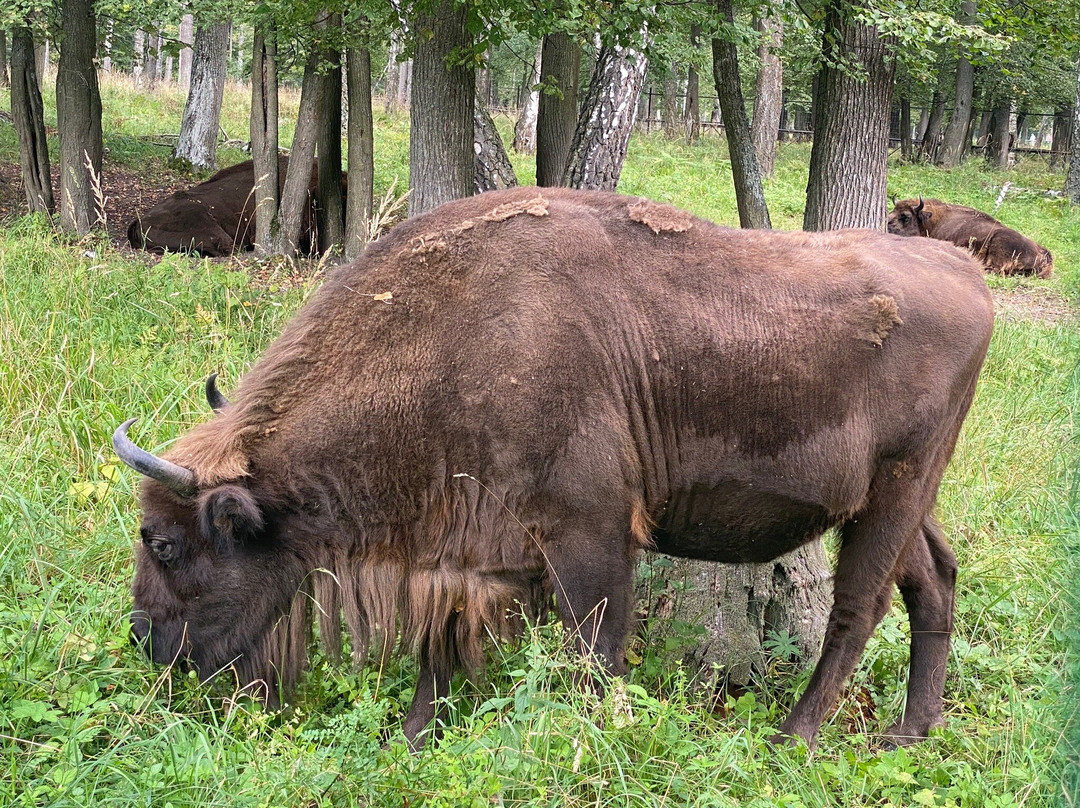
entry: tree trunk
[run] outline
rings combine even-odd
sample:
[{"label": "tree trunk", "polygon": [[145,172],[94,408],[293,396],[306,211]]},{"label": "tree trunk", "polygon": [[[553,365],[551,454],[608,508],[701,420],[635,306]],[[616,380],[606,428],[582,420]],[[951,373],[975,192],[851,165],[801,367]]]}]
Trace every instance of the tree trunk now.
[{"label": "tree trunk", "polygon": [[541,79],[541,67],[543,39],[537,45],[533,64],[529,74],[529,79],[518,119],[515,126],[512,148],[517,154],[532,154],[536,153],[537,135],[537,123],[540,99],[539,83]]},{"label": "tree trunk", "polygon": [[780,54],[783,42],[783,23],[778,11],[774,15],[755,20],[755,28],[763,35],[758,50],[760,64],[755,83],[755,99],[751,133],[754,150],[762,177],[767,178],[773,176],[778,137],[779,123],[782,109],[783,71]]},{"label": "tree trunk", "polygon": [[[403,46],[401,29],[395,29],[391,34],[388,49],[384,86],[384,112],[388,115],[398,110],[398,83],[402,67],[398,59]],[[368,51],[368,58],[370,61],[370,51]]]},{"label": "tree trunk", "polygon": [[913,144],[911,114],[911,103],[909,98],[905,97],[900,99],[900,136],[901,152],[902,158],[906,161],[910,161],[913,157]]},{"label": "tree trunk", "polygon": [[161,44],[160,30],[153,34],[147,37],[147,44],[146,57],[144,65],[144,72],[145,86],[152,91],[156,89],[160,75],[160,67],[159,60]]},{"label": "tree trunk", "polygon": [[145,41],[146,37],[145,32],[141,29],[135,29],[133,40],[132,74],[136,87],[141,87],[143,82],[143,75],[145,67]]},{"label": "tree trunk", "polygon": [[56,210],[51,181],[50,159],[47,146],[42,99],[37,77],[34,49],[31,31],[28,27],[16,27],[12,33],[11,74],[11,110],[13,122],[19,139],[21,171],[28,208],[32,212],[45,212],[51,214]]},{"label": "tree trunk", "polygon": [[249,132],[255,177],[255,252],[259,257],[283,252],[283,237],[281,232],[278,145],[278,96],[276,31],[259,23],[254,31],[251,79],[252,91]]},{"label": "tree trunk", "polygon": [[[1071,152],[1064,190],[1071,203],[1075,205],[1080,204],[1080,136],[1073,136]],[[1075,102],[1073,106],[1072,133],[1080,133],[1080,61],[1077,63],[1077,84]]]},{"label": "tree trunk", "polygon": [[[700,79],[699,74],[693,61],[691,61],[687,73],[687,83],[686,98],[684,108],[684,130],[687,144],[691,145],[700,138],[701,130],[700,93]],[[696,54],[701,35],[701,24],[693,24],[691,28],[690,39],[691,48]]]},{"label": "tree trunk", "polygon": [[473,38],[466,25],[467,9],[450,0],[440,0],[432,13],[419,14],[412,30],[416,38],[413,66],[414,71],[410,115],[410,181],[409,216],[415,215],[432,209],[443,203],[471,195],[474,189],[475,173],[473,145],[476,77],[473,67],[452,62],[461,52],[472,47]]},{"label": "tree trunk", "polygon": [[397,102],[399,106],[407,106],[411,103],[413,60],[409,59],[400,64],[399,77],[397,91]]},{"label": "tree trunk", "polygon": [[346,211],[344,253],[347,259],[353,260],[361,253],[369,238],[369,224],[372,211],[374,166],[373,161],[373,118],[371,98],[371,65],[370,52],[365,48],[352,46],[347,51],[346,58],[349,101],[348,114],[348,189],[346,199]]},{"label": "tree trunk", "polygon": [[103,153],[101,107],[94,56],[96,47],[96,25],[92,0],[63,0],[61,26],[63,37],[56,83],[57,122],[60,144],[60,223],[63,228],[83,235],[104,222],[103,198],[100,186],[100,177]]},{"label": "tree trunk", "polygon": [[[321,253],[343,246],[344,234],[345,200],[342,195],[342,162],[341,147],[342,125],[342,71],[340,50],[330,49],[319,54],[323,70],[318,76],[316,149],[318,157],[318,205],[317,210],[318,248]],[[327,13],[325,23],[321,27],[337,31],[341,29],[341,14]]]},{"label": "tree trunk", "polygon": [[37,74],[42,85],[48,82],[51,62],[50,59],[50,46],[48,38],[35,45],[35,61]]},{"label": "tree trunk", "polygon": [[1078,139],[1073,137],[1073,122],[1077,105],[1062,105],[1055,110],[1051,139],[1050,167],[1059,170],[1065,166],[1070,154],[1072,142]]},{"label": "tree trunk", "polygon": [[200,25],[195,34],[193,55],[189,72],[189,88],[174,158],[183,161],[200,170],[213,170],[216,166],[216,150],[227,65],[227,46],[231,33],[231,22],[225,21],[208,27]]},{"label": "tree trunk", "polygon": [[[975,140],[976,148],[985,150],[990,136],[991,126],[994,111],[992,107],[988,107],[981,114],[979,118]],[[968,139],[970,141],[970,135]]]},{"label": "tree trunk", "polygon": [[104,53],[102,60],[102,70],[106,73],[111,73],[112,69],[112,46],[115,22],[111,17],[107,23],[102,49]]},{"label": "tree trunk", "polygon": [[[321,55],[312,47],[305,65],[296,125],[290,152],[288,169],[281,193],[280,213],[283,248],[283,254],[289,258],[297,254],[302,226],[310,208],[310,195],[311,179],[315,164],[315,159],[320,78],[318,73]],[[336,120],[340,121],[340,109]]]},{"label": "tree trunk", "polygon": [[183,15],[180,25],[179,38],[182,46],[179,52],[178,83],[185,89],[190,87],[192,71],[193,55],[192,44],[194,40],[194,16],[189,13]]},{"label": "tree trunk", "polygon": [[578,79],[580,68],[581,48],[568,34],[560,32],[546,35],[542,44],[540,92],[538,111],[536,157],[536,180],[538,186],[546,187],[562,185],[578,116]]},{"label": "tree trunk", "polygon": [[662,130],[666,139],[673,140],[681,136],[678,106],[680,91],[677,72],[674,64],[670,64],[664,72],[662,84]]},{"label": "tree trunk", "polygon": [[573,188],[615,191],[618,183],[635,119],[638,101],[644,81],[647,60],[644,54],[631,48],[616,45],[601,48],[579,116],[570,148],[563,184]]},{"label": "tree trunk", "polygon": [[518,185],[517,179],[495,124],[479,97],[474,106],[474,135],[475,175],[474,186],[477,193],[514,187]]},{"label": "tree trunk", "polygon": [[756,564],[720,564],[649,554],[636,592],[647,608],[646,632],[651,636],[679,638],[678,624],[703,625],[704,636],[678,650],[688,671],[717,690],[744,685],[767,670],[766,660],[777,653],[768,646],[783,637],[801,659],[811,662],[819,655],[831,604],[832,580],[820,541],[815,542],[771,562]]},{"label": "tree trunk", "polygon": [[1000,169],[1008,168],[1008,158],[1010,142],[1010,130],[1011,100],[1002,100],[997,103],[993,110],[986,147],[985,156],[987,161],[990,165]]},{"label": "tree trunk", "polygon": [[[762,180],[742,92],[736,43],[715,38],[712,41],[714,83],[723,115],[733,180],[735,188],[741,228],[770,229],[771,223],[763,191]],[[718,16],[730,28],[734,23],[734,12],[731,0],[714,0]]]},{"label": "tree trunk", "polygon": [[7,32],[0,28],[0,87],[10,87],[7,53]]},{"label": "tree trunk", "polygon": [[[823,43],[823,62],[819,76],[819,97],[816,110],[804,222],[804,230],[829,230],[850,227],[859,227],[882,230],[885,225],[889,123],[895,62],[888,57],[885,43],[875,27],[862,25],[843,15],[838,2],[827,6]],[[834,66],[849,62],[865,71],[866,79],[860,80]]]},{"label": "tree trunk", "polygon": [[939,89],[935,89],[926,127],[923,133],[920,149],[920,157],[933,163],[937,161],[940,150],[942,134],[942,125],[946,96],[944,91],[939,85]]},{"label": "tree trunk", "polygon": [[[972,64],[967,58],[965,50],[961,47],[956,72],[956,88],[953,113],[945,132],[940,157],[941,164],[947,167],[959,165],[970,145],[968,129],[971,116],[974,85],[974,73]],[[961,0],[959,22],[964,25],[973,25],[976,21],[976,7],[975,0]]]}]

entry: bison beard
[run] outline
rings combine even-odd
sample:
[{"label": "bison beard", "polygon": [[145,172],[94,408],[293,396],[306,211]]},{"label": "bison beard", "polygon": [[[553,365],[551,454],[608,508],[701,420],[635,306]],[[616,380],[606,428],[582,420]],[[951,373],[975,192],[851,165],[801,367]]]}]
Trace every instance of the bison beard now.
[{"label": "bison beard", "polygon": [[909,744],[940,723],[957,561],[930,512],[972,395],[992,330],[992,305],[977,262],[948,244],[860,231],[813,234],[729,230],[643,199],[564,189],[516,189],[454,202],[402,224],[328,279],[226,401],[210,379],[206,396],[217,413],[159,459],[135,447],[122,424],[113,439],[119,457],[143,473],[141,537],[136,552],[133,631],[158,662],[188,658],[206,678],[230,666],[243,684],[259,682],[270,700],[291,686],[303,666],[312,608],[331,654],[339,653],[342,616],[359,656],[406,650],[421,661],[417,690],[402,729],[411,742],[422,740],[455,671],[482,666],[485,637],[514,635],[517,615],[545,613],[552,600],[583,654],[595,654],[612,674],[625,673],[634,565],[642,548],[720,562],[766,561],[838,527],[841,537],[831,618],[816,672],[780,732],[812,741],[899,586],[913,630],[905,716],[887,732],[890,742]]}]

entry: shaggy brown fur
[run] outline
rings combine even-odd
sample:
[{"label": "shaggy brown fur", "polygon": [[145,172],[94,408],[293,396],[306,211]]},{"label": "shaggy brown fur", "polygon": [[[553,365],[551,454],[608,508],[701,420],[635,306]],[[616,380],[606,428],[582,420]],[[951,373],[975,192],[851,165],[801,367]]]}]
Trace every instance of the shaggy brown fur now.
[{"label": "shaggy brown fur", "polygon": [[[254,189],[255,179],[253,162],[249,160],[218,172],[207,180],[189,189],[178,191],[138,216],[128,227],[128,240],[133,247],[155,252],[196,252],[205,256],[225,256],[254,247]],[[298,246],[302,252],[309,252],[316,244],[312,238],[316,220],[317,200],[317,171],[313,170]],[[281,156],[279,164],[279,184],[283,189],[288,165],[288,157]]]},{"label": "shaggy brown fur", "polygon": [[157,479],[142,484],[143,540],[137,550],[134,632],[161,662],[183,655],[207,675],[228,665],[274,689],[290,686],[303,664],[305,620],[313,598],[323,641],[337,654],[343,616],[357,653],[382,658],[399,646],[421,660],[417,692],[403,729],[411,739],[423,734],[455,670],[482,666],[485,638],[513,635],[517,616],[544,614],[553,596],[564,625],[615,674],[625,671],[624,644],[632,619],[632,573],[641,548],[726,562],[767,561],[838,526],[842,534],[831,623],[816,673],[782,731],[812,740],[898,584],[908,607],[914,636],[907,710],[891,735],[908,743],[939,722],[951,620],[955,559],[930,513],[987,348],[994,314],[979,265],[951,245],[861,231],[814,234],[729,230],[643,199],[562,189],[519,189],[461,200],[407,221],[329,278],[242,381],[216,416],[182,437],[166,458],[193,471],[200,491],[194,497],[178,495]]},{"label": "shaggy brown fur", "polygon": [[906,236],[924,236],[949,242],[970,251],[989,271],[1004,275],[1021,274],[1034,274],[1041,278],[1049,278],[1053,270],[1053,258],[1050,252],[1029,238],[1007,227],[986,213],[972,208],[946,203],[936,199],[919,199],[897,201],[888,217],[887,228],[890,233]]}]

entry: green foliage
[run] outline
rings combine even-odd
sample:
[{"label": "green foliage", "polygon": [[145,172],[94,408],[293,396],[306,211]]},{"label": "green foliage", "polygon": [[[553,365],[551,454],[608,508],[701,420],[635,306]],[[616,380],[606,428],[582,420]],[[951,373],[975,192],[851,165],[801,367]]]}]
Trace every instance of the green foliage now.
[{"label": "green foliage", "polygon": [[[108,439],[117,422],[138,415],[139,442],[158,450],[208,415],[200,384],[210,372],[220,372],[227,392],[321,278],[297,284],[287,272],[174,256],[158,261],[117,251],[103,240],[70,244],[41,216],[9,221],[0,233],[0,593],[0,805],[343,806],[833,806],[1050,806],[1057,795],[1065,754],[1062,667],[1071,626],[1066,553],[1078,554],[1074,500],[1080,394],[1076,290],[1080,285],[1080,211],[1033,192],[1010,193],[996,215],[1052,249],[1058,272],[1050,281],[991,279],[1002,310],[974,406],[942,489],[940,515],[961,560],[956,635],[946,683],[947,727],[916,749],[883,752],[873,740],[903,709],[908,625],[898,602],[870,643],[853,681],[825,726],[818,750],[768,747],[767,741],[807,677],[792,661],[790,637],[771,635],[775,669],[748,692],[714,705],[665,643],[637,643],[632,674],[599,699],[574,685],[575,662],[555,624],[531,629],[516,648],[497,648],[481,682],[459,682],[443,744],[412,757],[397,728],[411,695],[416,670],[406,661],[360,671],[330,665],[319,653],[290,708],[276,715],[178,673],[148,665],[127,644],[132,543],[137,519],[132,472],[117,467]],[[656,134],[632,140],[621,190],[676,204],[723,223],[738,222],[725,145],[711,134],[691,148]],[[890,192],[933,196],[990,210],[1005,179],[1027,189],[1059,187],[1062,179],[1033,158],[1008,173],[988,171],[975,161],[950,172],[914,165],[891,166]],[[105,95],[110,159],[141,167],[156,153],[136,136],[170,129],[177,111],[172,101],[150,104],[119,84]],[[775,178],[765,186],[775,223],[791,230],[801,223],[809,145],[781,144]],[[407,174],[407,119],[376,112],[376,192]],[[226,102],[226,128],[246,119],[246,96],[239,91]],[[0,127],[0,160],[13,162],[10,128]],[[519,178],[530,179],[533,161],[514,155]],[[1049,312],[1016,307],[1030,297],[1048,303]],[[496,121],[506,138],[512,122],[500,116]]]}]

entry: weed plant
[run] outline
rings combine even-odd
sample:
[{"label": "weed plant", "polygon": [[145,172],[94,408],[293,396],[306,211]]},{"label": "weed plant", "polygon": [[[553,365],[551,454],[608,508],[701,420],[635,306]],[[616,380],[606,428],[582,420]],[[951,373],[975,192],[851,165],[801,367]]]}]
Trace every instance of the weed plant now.
[{"label": "weed plant", "polygon": [[[947,727],[911,750],[882,751],[873,740],[903,709],[908,625],[899,600],[871,641],[851,687],[823,728],[818,748],[772,748],[766,743],[806,680],[805,670],[778,662],[766,677],[716,711],[672,655],[648,642],[637,646],[642,661],[601,700],[572,684],[576,664],[555,624],[532,628],[517,647],[495,649],[483,681],[460,683],[442,745],[410,756],[397,729],[416,675],[408,660],[358,671],[330,665],[317,651],[308,675],[287,709],[271,715],[230,692],[145,663],[127,643],[137,475],[118,465],[108,440],[118,422],[138,415],[132,437],[156,452],[209,415],[200,385],[217,371],[227,392],[321,279],[317,272],[298,288],[267,267],[252,275],[235,265],[171,255],[159,261],[122,255],[103,239],[70,240],[40,216],[7,221],[0,235],[0,802],[12,806],[691,806],[938,806],[984,808],[1048,806],[1063,797],[1064,735],[1072,710],[1061,704],[1072,605],[1067,560],[1078,544],[1074,507],[1078,398],[1075,284],[1080,263],[1080,216],[1054,200],[1022,191],[1008,197],[997,215],[1051,247],[1059,263],[1055,279],[1021,283],[1065,299],[1068,316],[1043,319],[1006,313],[998,321],[977,397],[942,488],[939,513],[961,561],[955,636],[946,683]],[[726,224],[738,221],[722,139],[708,136],[692,148],[652,134],[632,141],[621,190],[671,202]],[[951,173],[919,166],[893,166],[889,188],[989,208],[1005,178],[1026,189],[1061,185],[1041,164],[1027,161],[1012,173],[991,172],[974,161]],[[117,81],[104,89],[110,159],[135,165],[160,152],[137,136],[176,129],[179,105],[145,98]],[[785,143],[767,195],[777,227],[800,225],[809,147]],[[377,188],[406,179],[407,120],[378,115]],[[243,98],[233,88],[228,131],[243,131]],[[10,127],[0,127],[0,157],[12,158]],[[1008,296],[1020,283],[996,281],[997,294]]]}]

